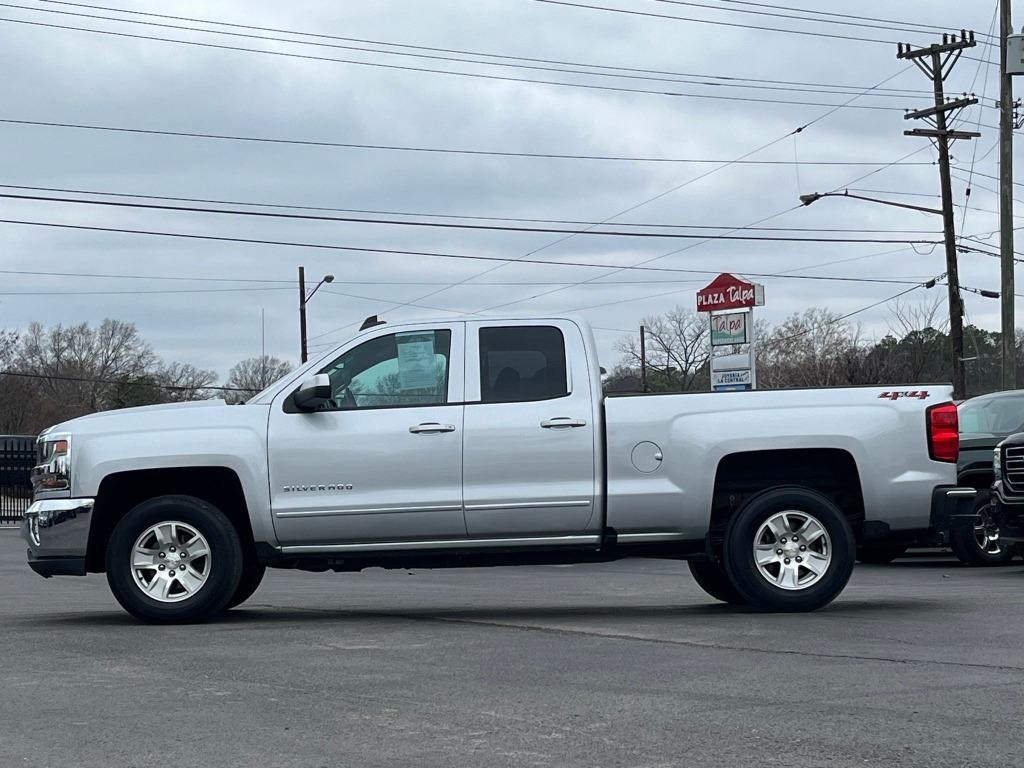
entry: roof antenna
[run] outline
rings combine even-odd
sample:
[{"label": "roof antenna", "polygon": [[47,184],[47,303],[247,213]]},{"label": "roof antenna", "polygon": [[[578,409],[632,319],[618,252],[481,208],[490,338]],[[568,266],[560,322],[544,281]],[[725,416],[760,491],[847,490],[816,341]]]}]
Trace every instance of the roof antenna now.
[{"label": "roof antenna", "polygon": [[386,324],[386,321],[379,319],[377,315],[371,315],[365,319],[359,329],[360,332],[374,327]]}]

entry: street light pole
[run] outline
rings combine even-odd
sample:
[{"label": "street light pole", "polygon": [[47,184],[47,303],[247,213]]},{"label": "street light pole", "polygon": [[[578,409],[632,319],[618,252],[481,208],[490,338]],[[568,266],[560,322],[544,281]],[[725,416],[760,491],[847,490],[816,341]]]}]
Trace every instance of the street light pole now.
[{"label": "street light pole", "polygon": [[298,266],[299,297],[300,337],[300,355],[301,363],[304,364],[308,361],[306,306],[309,301],[321,286],[326,283],[332,283],[334,280],[334,276],[330,274],[325,275],[307,296],[305,288],[305,271],[303,266]]},{"label": "street light pole", "polygon": [[300,329],[300,359],[302,364],[307,363],[307,332],[306,309],[305,278],[304,266],[298,266],[299,303]]},{"label": "street light pole", "polygon": [[1000,0],[1000,45],[1001,49],[1000,81],[1001,85],[1000,102],[1000,215],[1001,295],[1001,336],[1002,390],[1016,389],[1015,308],[1013,182],[1013,92],[1012,77],[1008,72],[1008,37],[1012,33],[1011,10],[1011,0]]}]

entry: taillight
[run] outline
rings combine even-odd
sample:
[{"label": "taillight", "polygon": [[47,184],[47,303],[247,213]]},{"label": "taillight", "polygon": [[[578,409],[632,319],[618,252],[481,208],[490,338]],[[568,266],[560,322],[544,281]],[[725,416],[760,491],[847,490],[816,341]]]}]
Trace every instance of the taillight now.
[{"label": "taillight", "polygon": [[950,403],[930,407],[927,411],[929,454],[932,460],[957,463],[959,455],[959,429],[957,407],[954,403]]}]

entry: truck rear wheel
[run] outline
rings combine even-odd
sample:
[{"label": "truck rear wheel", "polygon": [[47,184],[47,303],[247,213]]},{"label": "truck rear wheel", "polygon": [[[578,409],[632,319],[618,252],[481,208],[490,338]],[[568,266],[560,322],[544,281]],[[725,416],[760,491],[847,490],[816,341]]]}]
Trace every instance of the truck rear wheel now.
[{"label": "truck rear wheel", "polygon": [[801,487],[783,487],[767,491],[752,498],[732,520],[726,534],[724,549],[725,568],[734,587],[755,608],[768,611],[804,612],[818,609],[832,601],[846,585],[852,573],[855,559],[855,539],[848,521],[832,501],[817,492]]},{"label": "truck rear wheel", "polygon": [[709,595],[717,600],[734,605],[742,605],[747,603],[746,599],[740,594],[730,580],[724,568],[720,563],[709,561],[696,561],[690,560],[688,564],[691,574],[698,585]]},{"label": "truck rear wheel", "polygon": [[237,532],[225,515],[213,505],[195,497],[180,495],[167,495],[144,501],[131,510],[114,528],[106,552],[106,569],[109,586],[115,597],[124,609],[137,618],[148,623],[184,623],[204,620],[223,610],[238,588],[242,570],[242,550]]},{"label": "truck rear wheel", "polygon": [[1003,565],[1009,563],[1015,555],[1015,548],[1006,546],[999,540],[999,531],[990,514],[990,495],[987,491],[978,494],[973,510],[976,516],[970,525],[958,524],[952,525],[949,532],[949,543],[953,552],[961,562],[970,565]]}]

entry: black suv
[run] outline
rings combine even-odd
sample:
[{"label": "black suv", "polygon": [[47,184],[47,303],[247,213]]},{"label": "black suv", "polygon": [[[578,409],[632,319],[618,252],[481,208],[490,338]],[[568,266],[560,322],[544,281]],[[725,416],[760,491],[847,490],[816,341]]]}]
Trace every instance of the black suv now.
[{"label": "black suv", "polygon": [[991,516],[1000,533],[1000,539],[1005,546],[1024,544],[1024,433],[1017,433],[1003,440],[994,452],[995,475]]},{"label": "black suv", "polygon": [[[960,439],[960,453],[958,463],[958,486],[978,489],[973,508],[976,517],[973,525],[935,525],[926,536],[912,540],[884,541],[858,548],[858,560],[868,563],[885,563],[899,557],[911,546],[926,547],[949,546],[962,562],[977,565],[996,565],[1008,562],[1020,550],[1000,528],[990,512],[990,492],[994,480],[993,461],[994,449],[1002,442],[1019,438],[1024,457],[1024,389],[983,395],[963,401],[958,407]],[[1022,461],[1022,482],[1017,503],[1024,505],[1024,461]]]}]

